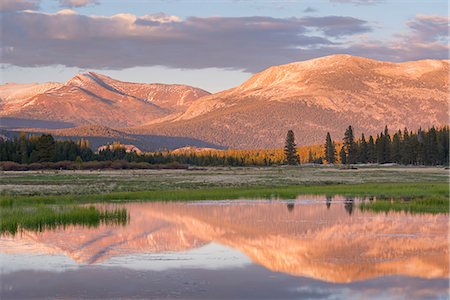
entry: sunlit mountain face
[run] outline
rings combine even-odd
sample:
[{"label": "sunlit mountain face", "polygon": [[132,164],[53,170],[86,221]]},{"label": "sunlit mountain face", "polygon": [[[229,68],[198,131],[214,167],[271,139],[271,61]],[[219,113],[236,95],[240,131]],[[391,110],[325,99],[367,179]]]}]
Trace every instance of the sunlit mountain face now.
[{"label": "sunlit mountain face", "polygon": [[[150,84],[123,82],[98,73],[89,72],[77,75],[64,83],[26,84],[0,84],[0,116],[9,120],[3,127],[16,128],[19,119],[29,131],[43,130],[59,136],[113,137],[113,131],[120,131],[124,135],[160,135],[174,137],[186,137],[212,144],[218,147],[245,148],[249,149],[282,147],[286,130],[293,129],[303,144],[322,143],[327,131],[335,138],[341,136],[350,123],[359,132],[375,134],[388,125],[391,130],[415,129],[448,124],[448,100],[449,60],[423,60],[394,63],[347,55],[331,55],[304,61],[298,61],[283,65],[275,65],[255,74],[238,86],[224,91],[212,94],[199,88],[177,84]],[[60,129],[52,131],[48,128]]]},{"label": "sunlit mountain face", "polygon": [[5,235],[0,238],[0,252],[4,258],[3,269],[13,271],[32,268],[33,264],[9,266],[7,258],[27,257],[30,262],[38,258],[61,260],[61,263],[54,263],[57,270],[80,266],[120,267],[144,270],[166,270],[180,267],[184,265],[201,269],[220,268],[234,268],[254,264],[271,271],[297,277],[304,277],[332,283],[349,283],[391,276],[402,276],[426,279],[449,279],[448,214],[433,215],[429,214],[384,213],[378,214],[359,211],[356,199],[313,197],[304,197],[293,201],[238,201],[167,203],[138,203],[124,204],[130,215],[130,223],[124,226],[101,226],[93,228],[74,226],[41,232],[23,232],[15,236]]}]

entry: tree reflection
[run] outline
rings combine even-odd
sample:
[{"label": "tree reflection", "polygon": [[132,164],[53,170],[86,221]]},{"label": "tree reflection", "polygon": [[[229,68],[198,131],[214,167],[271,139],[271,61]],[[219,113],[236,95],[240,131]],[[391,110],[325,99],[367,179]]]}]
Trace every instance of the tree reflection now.
[{"label": "tree reflection", "polygon": [[330,208],[332,200],[333,197],[331,196],[326,196],[326,205],[327,209],[331,209]]},{"label": "tree reflection", "polygon": [[345,202],[345,209],[349,215],[351,215],[353,210],[354,200],[354,198],[348,197],[346,197]]},{"label": "tree reflection", "polygon": [[295,204],[293,203],[288,203],[287,206],[288,211],[291,212],[294,210],[295,206]]}]

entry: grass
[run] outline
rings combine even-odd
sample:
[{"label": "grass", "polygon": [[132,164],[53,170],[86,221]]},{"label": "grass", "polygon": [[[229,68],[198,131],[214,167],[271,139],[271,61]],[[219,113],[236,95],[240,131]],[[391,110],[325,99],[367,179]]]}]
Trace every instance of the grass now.
[{"label": "grass", "polygon": [[373,183],[402,183],[425,182],[448,182],[448,172],[444,168],[406,167],[360,167],[356,170],[344,170],[334,167],[320,166],[316,167],[306,166],[298,167],[242,168],[210,168],[203,170],[110,170],[98,171],[38,171],[16,172],[0,172],[0,195],[6,196],[37,195],[70,195],[77,194],[81,195],[102,194],[120,192],[132,192],[189,189],[224,188],[277,187],[308,185],[326,185]]},{"label": "grass", "polygon": [[242,198],[251,199],[268,199],[273,198],[288,199],[292,199],[301,194],[320,195],[325,195],[330,196],[337,195],[359,197],[377,197],[378,199],[399,198],[405,198],[422,199],[436,203],[441,207],[445,204],[448,210],[449,186],[445,183],[373,183],[369,184],[323,185],[288,186],[282,187],[277,186],[273,187],[245,187],[189,189],[125,192],[117,192],[101,194],[81,195],[67,195],[57,196],[53,195],[45,196],[4,196],[0,198],[0,207],[7,207],[42,204],[71,204],[124,201],[164,201],[179,200],[213,200],[238,199]]},{"label": "grass", "polygon": [[449,213],[449,200],[442,198],[432,198],[434,199],[427,198],[423,199],[419,198],[414,199],[402,199],[380,200],[370,203],[364,202],[359,204],[362,211],[385,212],[396,211],[405,211],[411,213]]},{"label": "grass", "polygon": [[35,205],[33,206],[8,208],[2,207],[0,210],[0,234],[9,234],[14,235],[23,230],[42,232],[43,230],[53,229],[70,225],[79,225],[91,227],[95,227],[101,224],[118,224],[125,225],[129,218],[126,209],[100,210],[92,206],[88,207],[74,206],[62,206],[54,207],[42,205]]},{"label": "grass", "polygon": [[[252,199],[263,199],[274,198],[291,199],[301,194],[338,195],[353,197],[376,197],[378,201],[361,205],[362,209],[380,211],[399,209],[411,211],[426,210],[449,212],[448,203],[449,191],[448,182],[449,176],[448,171],[441,168],[403,167],[360,167],[356,170],[343,170],[333,167],[302,167],[244,168],[210,168],[203,170],[160,170],[78,171],[23,172],[3,172],[0,184],[0,207],[11,207],[41,204],[71,204],[124,201],[218,200],[243,198]],[[409,201],[382,201],[391,198],[399,199],[403,198],[414,199]]]}]

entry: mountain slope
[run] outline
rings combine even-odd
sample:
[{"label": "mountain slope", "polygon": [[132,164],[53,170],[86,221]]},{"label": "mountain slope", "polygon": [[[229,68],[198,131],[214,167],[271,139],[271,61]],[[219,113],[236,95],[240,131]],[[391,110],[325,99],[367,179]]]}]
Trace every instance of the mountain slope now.
[{"label": "mountain slope", "polygon": [[1,106],[0,116],[33,119],[70,122],[78,125],[91,124],[99,124],[114,127],[122,127],[140,125],[171,114],[184,111],[189,104],[196,99],[209,93],[200,89],[182,85],[145,84],[121,82],[99,74],[89,72],[74,77],[64,84],[56,84],[47,89],[41,87],[46,85],[40,85],[41,89],[36,92],[36,88],[31,92],[27,92],[31,87],[17,85],[14,90],[10,84],[4,85],[0,88]]},{"label": "mountain slope", "polygon": [[358,133],[362,131],[372,133],[383,129],[385,125],[389,125],[391,129],[427,127],[433,125],[448,124],[448,83],[449,61],[428,60],[400,63],[383,62],[347,55],[333,55],[307,61],[272,67],[255,75],[238,87],[205,97],[195,101],[180,117],[157,124],[150,124],[132,129],[136,132],[157,132],[161,134],[193,137],[217,144],[238,148],[279,147],[283,145],[284,137],[288,129],[294,129],[299,144],[309,144],[322,142],[328,130],[338,140],[348,125],[354,125]]}]

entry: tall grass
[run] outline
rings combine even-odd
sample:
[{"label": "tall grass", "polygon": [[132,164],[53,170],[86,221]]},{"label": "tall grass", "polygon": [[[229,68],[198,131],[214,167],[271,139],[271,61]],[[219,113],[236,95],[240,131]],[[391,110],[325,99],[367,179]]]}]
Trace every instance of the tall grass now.
[{"label": "tall grass", "polygon": [[[378,183],[323,185],[281,186],[205,188],[123,192],[116,192],[100,194],[51,196],[6,196],[0,197],[0,208],[12,210],[9,214],[14,215],[14,209],[38,205],[71,205],[87,203],[110,202],[167,201],[212,200],[253,199],[270,199],[274,198],[285,199],[292,199],[300,195],[324,195],[328,196],[341,195],[347,197],[376,197],[378,201],[371,203],[362,203],[360,207],[363,210],[381,211],[400,210],[414,212],[420,212],[449,213],[449,187],[447,183],[437,183],[421,182],[419,183]],[[42,208],[41,214],[48,220],[47,224],[59,224],[65,220],[74,220],[69,222],[76,223],[78,220],[107,220],[110,215],[99,212],[89,211],[81,213],[77,210],[67,211],[49,211]],[[38,217],[27,216],[35,225]],[[412,199],[408,201],[390,201],[390,199],[406,199]],[[12,219],[20,219],[17,213]],[[11,221],[6,214],[7,225]],[[89,225],[90,221],[79,221]],[[15,227],[14,223],[9,226]]]},{"label": "tall grass", "polygon": [[162,201],[179,200],[216,200],[239,199],[243,198],[250,199],[268,199],[273,198],[292,199],[299,195],[324,195],[331,196],[336,195],[360,197],[369,197],[386,198],[397,197],[420,198],[433,200],[437,199],[439,200],[448,199],[449,195],[449,187],[447,183],[431,183],[423,182],[421,183],[374,183],[356,184],[310,185],[275,187],[266,186],[256,187],[236,187],[214,188],[186,189],[161,190],[147,191],[115,192],[102,194],[80,195],[42,196],[4,196],[0,197],[0,207],[10,207],[26,205],[45,204],[72,204],[106,202],[125,201]]},{"label": "tall grass", "polygon": [[363,211],[384,212],[397,211],[404,211],[412,213],[449,213],[449,200],[442,198],[429,199],[427,198],[423,199],[419,198],[414,199],[384,199],[369,203],[367,202],[360,203],[360,209]]},{"label": "tall grass", "polygon": [[25,230],[41,232],[45,230],[61,227],[65,227],[69,225],[80,225],[90,227],[95,227],[101,224],[114,224],[123,225],[127,224],[129,217],[125,208],[120,209],[106,210],[107,209],[100,210],[92,206],[88,207],[70,206],[63,206],[55,207],[43,205],[36,206],[7,208],[2,207],[0,210],[0,234],[10,234],[14,235],[21,230]]}]

